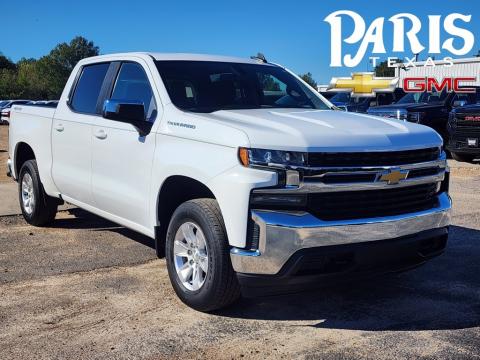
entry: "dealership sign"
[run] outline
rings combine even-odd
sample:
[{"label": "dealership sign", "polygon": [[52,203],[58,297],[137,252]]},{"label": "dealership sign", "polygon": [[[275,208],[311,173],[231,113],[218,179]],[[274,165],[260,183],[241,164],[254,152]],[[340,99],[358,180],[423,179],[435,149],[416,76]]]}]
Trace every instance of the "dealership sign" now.
[{"label": "dealership sign", "polygon": [[[472,16],[456,13],[449,14],[444,18],[440,15],[428,15],[428,44],[422,44],[418,37],[418,35],[422,28],[422,21],[415,15],[408,13],[400,13],[388,18],[389,25],[393,27],[393,35],[391,39],[392,47],[387,50],[391,52],[418,54],[427,49],[429,54],[439,54],[444,50],[456,56],[463,56],[468,54],[473,48],[475,41],[474,34],[466,28],[457,26],[457,22],[470,23]],[[340,10],[332,13],[324,19],[330,25],[331,35],[331,57],[330,66],[335,67],[357,67],[363,59],[370,45],[373,45],[372,54],[387,54],[383,32],[386,25],[385,17],[376,18],[368,27],[362,16],[351,10]],[[354,29],[345,39],[342,38],[344,29],[343,22],[347,18],[353,21]],[[350,45],[358,45],[357,53],[353,54],[347,53],[343,55],[342,48],[344,43]],[[368,57],[374,65],[380,57],[372,56]],[[450,36],[445,39],[441,38],[441,28]],[[454,44],[454,40],[460,40],[462,46],[457,48]],[[403,59],[410,63],[414,58],[407,58]],[[446,56],[445,60],[449,62],[452,58]],[[405,38],[409,44],[407,48]]]},{"label": "dealership sign", "polygon": [[332,78],[331,82],[329,86],[329,91],[346,92],[350,92],[352,96],[372,97],[375,96],[376,92],[393,92],[396,87],[399,80],[398,78],[393,78],[375,77],[373,72],[367,72],[363,73],[353,73],[351,77]]},{"label": "dealership sign", "polygon": [[[338,92],[348,92],[355,97],[373,97],[378,92],[386,93],[394,91],[399,81],[398,78],[375,77],[373,72],[360,72],[353,73],[351,77],[333,77],[327,91]],[[476,77],[446,77],[439,81],[435,78],[431,77],[405,77],[403,80],[403,88],[405,92],[422,92],[426,91],[431,92],[454,91],[457,93],[476,93],[475,87],[468,87],[465,83],[476,82]]]}]

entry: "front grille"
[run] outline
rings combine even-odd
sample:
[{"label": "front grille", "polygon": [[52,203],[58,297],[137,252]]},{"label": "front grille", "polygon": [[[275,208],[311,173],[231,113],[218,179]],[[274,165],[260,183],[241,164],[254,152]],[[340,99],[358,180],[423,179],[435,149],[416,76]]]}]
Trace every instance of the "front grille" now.
[{"label": "front grille", "polygon": [[459,127],[457,126],[454,130],[452,134],[453,137],[465,138],[472,137],[480,137],[480,126],[477,128],[471,128]]},{"label": "front grille", "polygon": [[[328,184],[356,183],[367,182],[374,182],[378,174],[374,173],[372,174],[349,174],[343,175],[331,174],[327,174],[321,178],[321,182]],[[307,182],[316,182],[316,177],[306,177],[303,179]]]},{"label": "front grille", "polygon": [[463,127],[467,129],[474,128],[480,129],[480,122],[478,121],[463,121],[457,120],[456,125],[459,127]]},{"label": "front grille", "polygon": [[480,121],[476,120],[466,120],[469,118],[478,118],[480,115],[479,113],[457,113],[455,116],[456,124],[457,126],[467,128],[475,128],[480,129]]},{"label": "front grille", "polygon": [[318,193],[309,194],[308,199],[307,210],[320,219],[325,220],[345,220],[365,218],[391,216],[411,213],[431,209],[438,206],[438,200],[436,196],[437,188],[437,184],[425,184],[413,186],[390,189]]},{"label": "front grille", "polygon": [[334,153],[327,153],[321,152],[308,154],[308,165],[312,167],[350,167],[373,166],[391,166],[409,164],[433,161],[438,159],[440,155],[440,149],[437,147],[424,149],[401,151],[376,152]]},{"label": "front grille", "polygon": [[[371,183],[376,181],[378,173],[377,172],[373,173],[356,174],[354,173],[346,174],[342,174],[328,173],[321,177],[311,176],[306,176],[303,178],[305,183],[316,183],[321,182],[325,184],[343,184],[366,183]],[[422,168],[410,170],[408,174],[408,180],[421,177],[438,175],[443,169],[436,167],[430,167],[426,168]]]}]

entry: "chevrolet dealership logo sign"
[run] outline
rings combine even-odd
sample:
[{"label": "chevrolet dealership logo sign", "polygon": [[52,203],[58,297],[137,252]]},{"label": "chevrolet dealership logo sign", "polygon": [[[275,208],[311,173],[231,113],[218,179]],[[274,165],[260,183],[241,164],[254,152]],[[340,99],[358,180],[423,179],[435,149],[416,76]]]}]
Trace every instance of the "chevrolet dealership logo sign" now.
[{"label": "chevrolet dealership logo sign", "polygon": [[388,172],[383,174],[379,177],[379,181],[383,181],[388,183],[388,185],[395,185],[399,183],[400,181],[405,180],[408,176],[409,172],[405,170],[392,170]]},{"label": "chevrolet dealership logo sign", "polygon": [[365,72],[361,73],[353,73],[351,78],[344,77],[336,78],[332,78],[328,91],[341,92],[350,92],[352,96],[363,97],[374,97],[377,92],[393,92],[395,89],[399,80],[398,78],[391,78],[375,77],[373,72]]}]

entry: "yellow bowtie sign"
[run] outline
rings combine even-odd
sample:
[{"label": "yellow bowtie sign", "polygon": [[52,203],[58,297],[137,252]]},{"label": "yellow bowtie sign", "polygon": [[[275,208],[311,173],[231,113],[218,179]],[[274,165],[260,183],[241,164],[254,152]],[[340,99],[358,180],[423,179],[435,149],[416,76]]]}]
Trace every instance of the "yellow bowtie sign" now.
[{"label": "yellow bowtie sign", "polygon": [[353,73],[351,78],[344,77],[338,78],[332,78],[328,91],[345,92],[351,92],[351,96],[364,97],[374,97],[377,92],[393,92],[395,89],[399,80],[398,78],[389,78],[375,77],[373,72],[364,73]]}]

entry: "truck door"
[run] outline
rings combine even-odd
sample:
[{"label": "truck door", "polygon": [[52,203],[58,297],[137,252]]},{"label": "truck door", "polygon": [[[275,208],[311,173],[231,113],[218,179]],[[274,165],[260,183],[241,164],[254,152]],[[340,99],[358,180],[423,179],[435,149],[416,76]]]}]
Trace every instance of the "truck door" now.
[{"label": "truck door", "polygon": [[57,187],[63,196],[85,204],[92,205],[93,199],[91,188],[92,135],[92,125],[100,116],[98,104],[102,87],[110,64],[109,62],[87,65],[80,69],[76,80],[70,93],[68,104],[59,104],[53,121],[52,136],[52,151],[53,157],[52,176]]},{"label": "truck door", "polygon": [[[155,137],[153,133],[141,137],[138,132],[131,124],[120,121],[103,118],[97,118],[93,127],[92,146],[93,151],[92,166],[92,189],[96,207],[113,215],[145,227],[149,227],[148,218],[148,213],[150,198],[150,189],[151,171],[155,147]],[[117,77],[113,79],[110,92],[112,100],[143,103],[146,114],[146,121],[153,122],[159,117],[155,98],[149,77],[149,69],[135,62],[123,62],[119,67]]]}]

